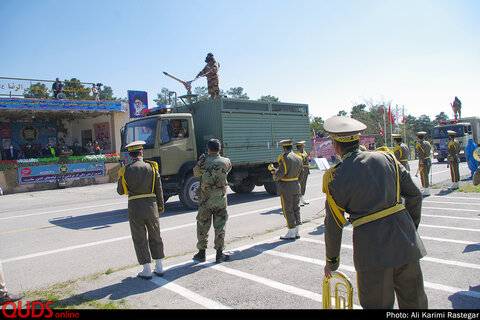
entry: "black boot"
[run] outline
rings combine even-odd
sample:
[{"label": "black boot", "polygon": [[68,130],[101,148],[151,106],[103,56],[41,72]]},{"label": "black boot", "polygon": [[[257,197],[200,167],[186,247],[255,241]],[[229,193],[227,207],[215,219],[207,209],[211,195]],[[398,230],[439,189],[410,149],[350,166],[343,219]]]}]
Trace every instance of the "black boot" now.
[{"label": "black boot", "polygon": [[193,260],[195,260],[201,262],[205,262],[206,260],[205,249],[200,249],[198,253],[194,255]]},{"label": "black boot", "polygon": [[220,263],[226,261],[228,261],[230,257],[228,256],[230,255],[225,255],[222,250],[217,250],[216,257],[216,263]]}]

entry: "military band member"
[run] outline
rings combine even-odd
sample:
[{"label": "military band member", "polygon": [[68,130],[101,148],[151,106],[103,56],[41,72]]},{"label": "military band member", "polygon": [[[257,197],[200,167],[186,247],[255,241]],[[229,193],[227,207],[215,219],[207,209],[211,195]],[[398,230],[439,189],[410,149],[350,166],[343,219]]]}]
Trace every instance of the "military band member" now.
[{"label": "military band member", "polygon": [[273,176],[273,180],[277,182],[277,194],[280,196],[283,213],[287,223],[288,231],[285,235],[280,237],[282,240],[293,240],[300,237],[299,227],[301,224],[299,200],[301,192],[301,187],[298,179],[303,169],[303,163],[302,159],[292,151],[293,147],[293,140],[283,140],[279,142],[282,145],[284,153],[278,156],[278,162],[279,166],[277,170],[272,171]]},{"label": "military band member", "polygon": [[[363,308],[393,308],[396,294],[400,308],[428,308],[428,303],[424,288],[419,259],[427,253],[417,231],[421,216],[422,195],[409,174],[390,152],[375,151],[369,152],[359,152],[359,134],[367,127],[362,123],[349,117],[333,117],[325,121],[324,129],[332,137],[335,152],[342,158],[342,162],[325,172],[323,180],[323,190],[326,194],[325,237],[326,254],[325,277],[331,278],[331,272],[337,269],[340,263],[340,253],[343,228],[346,221],[344,214],[348,213],[350,222],[353,226],[354,265],[357,272],[358,291],[360,303]],[[405,205],[401,204],[400,196],[405,199]]]},{"label": "military band member", "polygon": [[216,251],[216,262],[219,263],[228,260],[229,256],[223,253],[225,246],[225,237],[226,223],[228,219],[227,206],[227,176],[232,167],[230,159],[220,156],[221,144],[218,139],[210,139],[207,145],[208,155],[201,154],[199,160],[193,169],[194,176],[200,178],[199,197],[199,205],[197,217],[197,247],[200,251],[192,258],[203,263],[206,259],[206,252],[208,241],[208,233],[213,221],[213,226],[215,233],[214,247]]},{"label": "military band member", "polygon": [[450,169],[451,179],[453,183],[450,189],[454,190],[459,188],[459,183],[460,177],[459,170],[459,166],[460,158],[459,160],[460,145],[457,139],[455,139],[456,131],[449,130],[447,131],[450,140],[448,146],[448,153],[447,158]]},{"label": "military band member", "polygon": [[302,158],[303,164],[303,169],[301,175],[299,176],[299,180],[301,187],[300,204],[301,206],[309,204],[304,198],[305,193],[306,189],[307,179],[310,172],[309,168],[310,158],[309,154],[305,152],[304,148],[305,144],[305,141],[300,141],[295,143],[297,150],[295,153],[296,154],[301,158]]},{"label": "military band member", "polygon": [[144,141],[134,141],[126,146],[128,153],[131,158],[131,162],[119,170],[119,177],[117,187],[117,193],[121,195],[128,195],[128,216],[134,247],[139,264],[143,266],[143,270],[137,275],[141,278],[148,279],[152,279],[152,272],[150,268],[151,258],[155,259],[155,266],[154,273],[159,276],[163,276],[163,269],[162,260],[164,257],[164,248],[163,241],[160,234],[159,214],[164,212],[164,202],[161,181],[157,162],[151,161],[143,160],[143,149]]},{"label": "military band member", "polygon": [[416,153],[419,161],[417,173],[420,172],[421,182],[423,189],[423,196],[430,196],[429,187],[429,174],[431,166],[431,161],[430,157],[431,149],[431,145],[428,141],[424,139],[426,134],[427,133],[422,131],[416,133],[419,140],[416,145]]},{"label": "military band member", "polygon": [[207,78],[208,93],[209,93],[212,99],[218,98],[220,94],[219,83],[218,73],[220,65],[214,58],[213,53],[208,53],[205,61],[207,64],[197,75],[195,79],[197,79],[202,76],[206,76]]},{"label": "military band member", "polygon": [[407,171],[411,171],[408,163],[408,159],[410,151],[408,146],[404,143],[403,144],[401,134],[392,134],[393,140],[394,140],[396,145],[395,146],[393,152],[396,158],[407,170]]}]

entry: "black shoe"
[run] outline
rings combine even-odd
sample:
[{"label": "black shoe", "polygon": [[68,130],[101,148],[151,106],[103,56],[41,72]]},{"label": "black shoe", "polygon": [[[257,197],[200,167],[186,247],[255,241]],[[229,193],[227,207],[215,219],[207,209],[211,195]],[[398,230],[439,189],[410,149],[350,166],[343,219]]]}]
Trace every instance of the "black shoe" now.
[{"label": "black shoe", "polygon": [[223,250],[217,250],[216,259],[216,263],[220,263],[226,261],[228,261],[230,257],[229,255],[225,255],[222,251]]},{"label": "black shoe", "polygon": [[205,262],[206,260],[205,249],[200,249],[198,253],[194,255],[193,260],[195,260],[201,262]]},{"label": "black shoe", "polygon": [[22,297],[21,295],[17,295],[11,294],[7,292],[4,296],[5,297],[0,298],[0,305],[2,305],[8,302],[13,302],[21,299]]}]

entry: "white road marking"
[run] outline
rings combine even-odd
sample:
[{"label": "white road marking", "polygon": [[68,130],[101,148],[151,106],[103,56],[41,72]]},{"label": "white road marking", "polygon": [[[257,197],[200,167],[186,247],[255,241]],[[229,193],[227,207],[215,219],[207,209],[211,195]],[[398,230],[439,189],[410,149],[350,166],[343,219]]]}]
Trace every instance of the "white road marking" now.
[{"label": "white road marking", "polygon": [[192,291],[159,277],[154,276],[150,281],[154,283],[160,287],[167,289],[180,295],[188,299],[209,309],[232,309],[224,305],[215,301],[200,295]]}]

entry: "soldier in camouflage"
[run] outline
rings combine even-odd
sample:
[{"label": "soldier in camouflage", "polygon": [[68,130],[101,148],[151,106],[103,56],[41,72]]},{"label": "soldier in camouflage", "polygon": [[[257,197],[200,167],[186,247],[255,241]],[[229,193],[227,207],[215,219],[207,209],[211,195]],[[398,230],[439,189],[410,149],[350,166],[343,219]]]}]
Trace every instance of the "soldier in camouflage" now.
[{"label": "soldier in camouflage", "polygon": [[207,78],[208,92],[212,99],[218,98],[220,94],[219,83],[218,72],[220,65],[214,58],[213,53],[208,53],[205,62],[208,64],[196,76],[195,80],[202,76],[206,76]]},{"label": "soldier in camouflage", "polygon": [[207,143],[208,155],[202,154],[193,170],[194,175],[200,179],[199,196],[199,207],[197,217],[197,247],[200,251],[192,258],[203,263],[206,259],[205,251],[207,247],[208,237],[208,233],[213,220],[213,226],[215,233],[214,247],[216,250],[216,262],[219,263],[228,260],[229,256],[223,253],[225,246],[224,242],[226,223],[228,219],[227,208],[227,176],[232,167],[230,159],[220,156],[221,144],[218,139],[212,139]]}]

